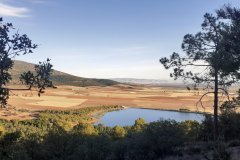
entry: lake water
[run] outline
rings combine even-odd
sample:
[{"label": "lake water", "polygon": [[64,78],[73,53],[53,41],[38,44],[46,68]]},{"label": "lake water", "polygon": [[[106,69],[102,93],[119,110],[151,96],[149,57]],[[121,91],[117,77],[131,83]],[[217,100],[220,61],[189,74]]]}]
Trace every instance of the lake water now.
[{"label": "lake water", "polygon": [[151,122],[163,119],[167,120],[168,119],[172,119],[178,121],[178,122],[188,120],[195,120],[199,122],[201,122],[204,118],[205,117],[201,114],[195,113],[189,113],[173,111],[156,110],[150,109],[129,108],[128,108],[122,110],[109,112],[104,115],[101,119],[100,122],[96,123],[97,124],[101,123],[105,125],[106,126],[110,126],[110,127],[118,125],[123,126],[129,125],[133,125],[136,119],[141,118],[142,118],[147,122]]}]

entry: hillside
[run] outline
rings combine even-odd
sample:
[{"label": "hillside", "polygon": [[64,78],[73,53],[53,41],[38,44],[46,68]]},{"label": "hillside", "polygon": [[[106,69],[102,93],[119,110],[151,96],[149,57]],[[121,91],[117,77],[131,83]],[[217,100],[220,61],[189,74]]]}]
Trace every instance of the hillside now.
[{"label": "hillside", "polygon": [[137,84],[148,85],[165,86],[184,87],[185,87],[185,86],[182,81],[169,80],[153,79],[144,79],[128,78],[112,78],[111,80],[121,83],[130,84]]},{"label": "hillside", "polygon": [[[55,70],[54,70],[51,78],[55,86],[56,85],[63,85],[82,86],[106,86],[118,84],[118,82],[112,80],[104,79],[97,79],[85,78],[72,75],[62,72]],[[14,60],[14,65],[11,71],[10,71],[12,75],[13,79],[11,83],[14,84],[20,84],[19,77],[22,72],[30,70],[31,71],[35,70],[34,69],[34,64],[22,61],[20,61],[16,60],[15,62]]]}]

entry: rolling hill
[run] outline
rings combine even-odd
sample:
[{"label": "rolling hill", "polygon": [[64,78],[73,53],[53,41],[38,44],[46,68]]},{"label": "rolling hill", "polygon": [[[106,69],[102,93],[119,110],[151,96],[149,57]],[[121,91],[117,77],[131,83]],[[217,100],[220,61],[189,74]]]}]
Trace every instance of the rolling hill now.
[{"label": "rolling hill", "polygon": [[[82,86],[108,86],[117,84],[120,83],[112,80],[104,79],[99,79],[85,78],[72,75],[65,73],[60,71],[54,70],[51,78],[55,86],[56,85],[63,85]],[[34,64],[22,61],[15,60],[14,63],[14,65],[10,72],[11,72],[13,78],[11,82],[13,84],[21,84],[19,77],[22,72],[30,70],[30,71],[34,71]]]}]

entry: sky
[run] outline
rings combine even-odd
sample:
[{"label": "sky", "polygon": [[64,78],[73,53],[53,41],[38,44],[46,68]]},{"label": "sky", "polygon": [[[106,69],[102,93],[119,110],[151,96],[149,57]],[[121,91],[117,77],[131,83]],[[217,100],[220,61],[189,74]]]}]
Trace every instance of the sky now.
[{"label": "sky", "polygon": [[174,52],[182,53],[181,46],[184,34],[195,33],[201,30],[201,24],[203,20],[203,16],[206,12],[213,13],[225,4],[230,4],[233,6],[240,7],[240,0],[0,0],[0,17],[3,17],[5,22],[12,22],[18,33],[27,34],[39,47],[31,54],[17,57],[16,59],[34,63],[50,58],[55,69],[79,76],[91,78],[130,78],[153,79],[159,79],[164,80],[169,79],[169,72],[164,69],[159,62],[160,57],[168,56]]}]

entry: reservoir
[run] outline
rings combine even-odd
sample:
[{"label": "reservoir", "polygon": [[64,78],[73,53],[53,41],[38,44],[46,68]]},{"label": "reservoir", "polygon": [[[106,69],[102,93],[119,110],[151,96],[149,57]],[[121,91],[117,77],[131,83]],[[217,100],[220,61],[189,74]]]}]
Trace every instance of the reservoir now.
[{"label": "reservoir", "polygon": [[136,119],[141,118],[143,118],[146,122],[150,122],[157,121],[162,119],[164,120],[168,120],[170,119],[179,122],[187,120],[195,120],[199,122],[200,122],[204,119],[204,115],[203,114],[195,113],[184,112],[172,111],[159,110],[149,109],[131,108],[127,108],[122,110],[114,111],[106,113],[105,115],[101,117],[100,121],[95,124],[99,124],[100,123],[104,125],[112,127],[118,125],[122,126],[133,125]]}]

